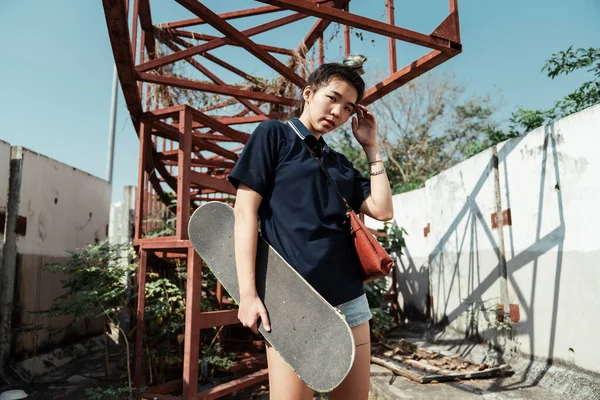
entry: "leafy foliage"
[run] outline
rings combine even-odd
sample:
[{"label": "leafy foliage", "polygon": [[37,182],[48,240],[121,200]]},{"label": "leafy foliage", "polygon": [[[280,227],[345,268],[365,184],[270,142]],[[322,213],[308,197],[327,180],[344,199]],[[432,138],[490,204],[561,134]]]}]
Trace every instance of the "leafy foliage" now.
[{"label": "leafy foliage", "polygon": [[[51,316],[73,315],[76,319],[104,317],[117,325],[119,312],[124,310],[129,313],[130,321],[135,321],[136,314],[131,305],[137,294],[137,287],[128,287],[126,276],[137,274],[137,265],[131,244],[122,245],[103,242],[70,252],[71,256],[64,264],[50,264],[46,268],[51,271],[65,273],[68,277],[61,282],[66,290],[65,294],[56,298],[50,309],[43,312]],[[183,352],[185,308],[186,263],[179,261],[166,261],[157,259],[148,266],[145,290],[146,304],[144,316],[144,343],[151,383],[162,382],[174,377],[180,371],[183,360]],[[233,355],[224,353],[218,343],[214,344],[217,329],[205,329],[202,336],[203,362],[206,368],[211,368],[210,379],[215,366],[229,366]],[[216,292],[216,279],[207,268],[203,268],[203,291],[212,293]],[[118,389],[106,389],[96,388],[97,392],[90,392],[89,396],[114,396],[118,398],[128,398]],[[216,302],[207,300],[210,296],[203,295],[202,300],[202,311],[211,311],[219,309]],[[132,332],[123,332],[129,337]]]},{"label": "leafy foliage", "polygon": [[110,244],[106,240],[69,253],[72,255],[65,264],[51,263],[44,268],[53,272],[61,272],[67,275],[67,279],[62,281],[63,288],[67,289],[64,294],[55,299],[50,309],[43,311],[51,317],[66,315],[74,315],[74,322],[87,318],[106,317],[112,319],[115,323],[119,309],[127,307],[134,294],[129,295],[124,277],[136,270],[138,264],[121,261],[133,259],[133,251],[130,245]]},{"label": "leafy foliage", "polygon": [[[388,291],[386,279],[380,279],[369,282],[365,285],[365,289],[367,298],[373,317],[370,323],[371,334],[374,338],[379,339],[393,326],[393,319],[391,315],[392,310],[390,305],[383,301],[383,295]],[[405,229],[389,222],[386,222],[380,232],[387,232],[387,236],[378,236],[378,240],[381,244],[392,257],[400,257],[403,253],[403,249],[406,245],[404,237],[407,233]]]},{"label": "leafy foliage", "polygon": [[587,49],[581,48],[574,50],[571,45],[567,50],[556,53],[547,61],[542,70],[547,72],[548,77],[554,79],[560,75],[567,75],[577,70],[587,68],[587,72],[592,72],[595,78],[584,83],[572,93],[557,101],[552,109],[548,111],[548,115],[555,118],[559,118],[584,109],[593,105],[600,103],[600,48],[589,48]]},{"label": "leafy foliage", "polygon": [[97,387],[95,388],[91,388],[85,389],[86,399],[91,400],[104,400],[108,398],[113,398],[116,400],[121,400],[132,399],[136,398],[132,394],[130,388],[126,387],[111,387],[105,388]]}]

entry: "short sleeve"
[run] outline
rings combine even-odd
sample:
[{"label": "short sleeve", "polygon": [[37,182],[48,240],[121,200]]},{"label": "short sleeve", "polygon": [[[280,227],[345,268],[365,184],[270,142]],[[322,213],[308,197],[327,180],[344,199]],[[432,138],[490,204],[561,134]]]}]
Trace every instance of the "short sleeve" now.
[{"label": "short sleeve", "polygon": [[357,169],[353,167],[354,179],[354,183],[352,197],[350,203],[350,205],[357,214],[363,202],[371,193],[370,180],[364,177]]},{"label": "short sleeve", "polygon": [[263,121],[255,130],[250,137],[243,150],[237,162],[228,177],[233,186],[237,189],[241,182],[264,197],[268,189],[272,184],[277,161],[277,132],[273,121]]}]

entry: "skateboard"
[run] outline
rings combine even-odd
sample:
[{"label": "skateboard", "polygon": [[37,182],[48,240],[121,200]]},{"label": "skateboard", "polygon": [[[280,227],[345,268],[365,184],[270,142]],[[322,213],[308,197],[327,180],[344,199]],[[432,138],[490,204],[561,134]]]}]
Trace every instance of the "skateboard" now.
[{"label": "skateboard", "polygon": [[[355,345],[351,330],[342,313],[333,307],[302,277],[259,235],[256,260],[256,283],[257,291],[267,310],[272,330],[268,333],[260,323],[258,330],[295,372],[309,387],[318,392],[329,392],[340,384],[350,371],[355,355]],[[188,230],[190,240],[194,248],[233,299],[239,304],[239,296],[234,247],[234,212],[232,207],[220,202],[208,202],[197,209],[190,218]]]}]

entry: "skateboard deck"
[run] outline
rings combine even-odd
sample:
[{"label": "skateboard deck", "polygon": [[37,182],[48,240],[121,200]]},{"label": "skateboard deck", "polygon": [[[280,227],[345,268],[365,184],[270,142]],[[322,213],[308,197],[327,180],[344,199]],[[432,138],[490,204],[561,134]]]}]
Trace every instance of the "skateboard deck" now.
[{"label": "skateboard deck", "polygon": [[[272,332],[268,332],[259,323],[259,331],[295,372],[309,387],[318,392],[329,392],[341,383],[351,369],[355,354],[355,346],[351,330],[342,313],[334,308],[321,296],[263,239],[259,235],[256,260],[256,281],[257,291],[267,310]],[[198,208],[191,217],[188,228],[190,241],[197,252],[233,299],[239,304],[239,294],[234,249],[234,215],[233,208],[221,202],[209,202]]]}]

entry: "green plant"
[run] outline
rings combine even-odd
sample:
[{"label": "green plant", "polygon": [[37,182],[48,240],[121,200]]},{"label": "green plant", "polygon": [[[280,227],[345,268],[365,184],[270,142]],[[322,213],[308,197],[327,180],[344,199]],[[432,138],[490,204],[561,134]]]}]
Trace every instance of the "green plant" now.
[{"label": "green plant", "polygon": [[386,235],[378,236],[378,240],[381,244],[386,250],[388,252],[394,256],[398,257],[404,254],[402,249],[406,247],[404,235],[408,235],[407,231],[403,227],[399,227],[397,224],[387,221],[384,224],[383,228],[377,230],[382,233],[386,233]]},{"label": "green plant", "polygon": [[498,304],[498,298],[491,298],[493,299],[470,301],[465,299],[465,303],[469,304],[468,309],[464,312],[463,317],[466,323],[466,333],[470,336],[479,336],[481,331],[495,330],[496,331],[510,331],[512,328],[510,323],[506,322],[506,316],[501,313]]},{"label": "green plant", "polygon": [[[64,273],[67,277],[62,282],[66,292],[54,300],[52,306],[43,312],[52,317],[71,315],[76,320],[101,317],[108,319],[107,324],[121,331],[128,352],[128,340],[133,332],[123,332],[118,325],[119,310],[128,312],[134,327],[136,313],[130,305],[137,295],[137,288],[127,286],[127,276],[135,275],[137,268],[131,244],[122,245],[109,243],[105,241],[70,252],[70,258],[62,264],[54,263],[45,267],[50,271]],[[150,383],[163,382],[178,374],[182,367],[185,312],[185,290],[187,265],[181,261],[155,259],[148,266],[145,290],[146,304],[144,316],[144,352],[146,356]],[[205,329],[201,337],[203,349],[208,352],[201,355],[208,358],[208,365],[227,366],[233,355],[223,353],[219,345],[207,347],[207,343],[213,343],[217,333],[216,329]],[[219,309],[217,302],[206,300],[213,297],[216,290],[216,280],[207,268],[203,268],[203,282],[202,291],[208,295],[202,295],[202,311],[210,311]]]},{"label": "green plant", "polygon": [[541,71],[547,71],[547,76],[554,79],[561,75],[567,75],[577,70],[587,68],[587,72],[591,72],[593,76],[592,80],[585,82],[573,92],[555,102],[554,106],[548,110],[533,110],[520,107],[512,113],[509,122],[509,127],[506,132],[491,126],[486,128],[482,138],[471,140],[465,146],[465,155],[469,157],[505,140],[519,136],[554,120],[582,110],[593,105],[600,103],[600,48],[580,48],[574,51],[571,45],[567,50],[552,54],[551,58],[547,60]]},{"label": "green plant", "polygon": [[86,397],[89,400],[104,400],[108,399],[123,400],[135,399],[135,397],[133,396],[129,387],[108,387],[106,388],[99,387],[95,388],[91,388],[85,389]]},{"label": "green plant", "polygon": [[571,45],[567,50],[556,53],[547,61],[541,71],[546,71],[549,78],[554,79],[560,75],[567,75],[577,70],[587,68],[587,72],[592,72],[594,76],[593,79],[584,83],[572,93],[555,102],[554,107],[547,112],[552,117],[561,117],[579,111],[596,104],[600,103],[600,48],[587,48],[589,49],[580,48],[574,51]]},{"label": "green plant", "polygon": [[89,318],[106,317],[116,324],[120,309],[132,312],[128,307],[131,299],[135,296],[135,292],[128,290],[126,277],[137,269],[137,264],[132,262],[133,258],[133,250],[130,244],[110,244],[107,240],[68,253],[72,256],[64,264],[56,263],[49,263],[43,268],[52,272],[60,272],[66,274],[67,278],[61,281],[65,292],[54,300],[50,308],[43,311],[50,317],[56,317],[64,315],[74,315],[74,322]]},{"label": "green plant", "polygon": [[[388,330],[393,327],[394,321],[391,315],[392,308],[388,303],[383,301],[383,296],[388,291],[386,279],[379,279],[366,283],[365,290],[367,298],[373,317],[370,323],[371,335],[376,339],[381,339]],[[400,257],[403,253],[403,249],[406,245],[404,237],[407,233],[405,229],[390,222],[385,222],[383,227],[377,231],[387,234],[376,237],[382,246],[393,257]]]}]

